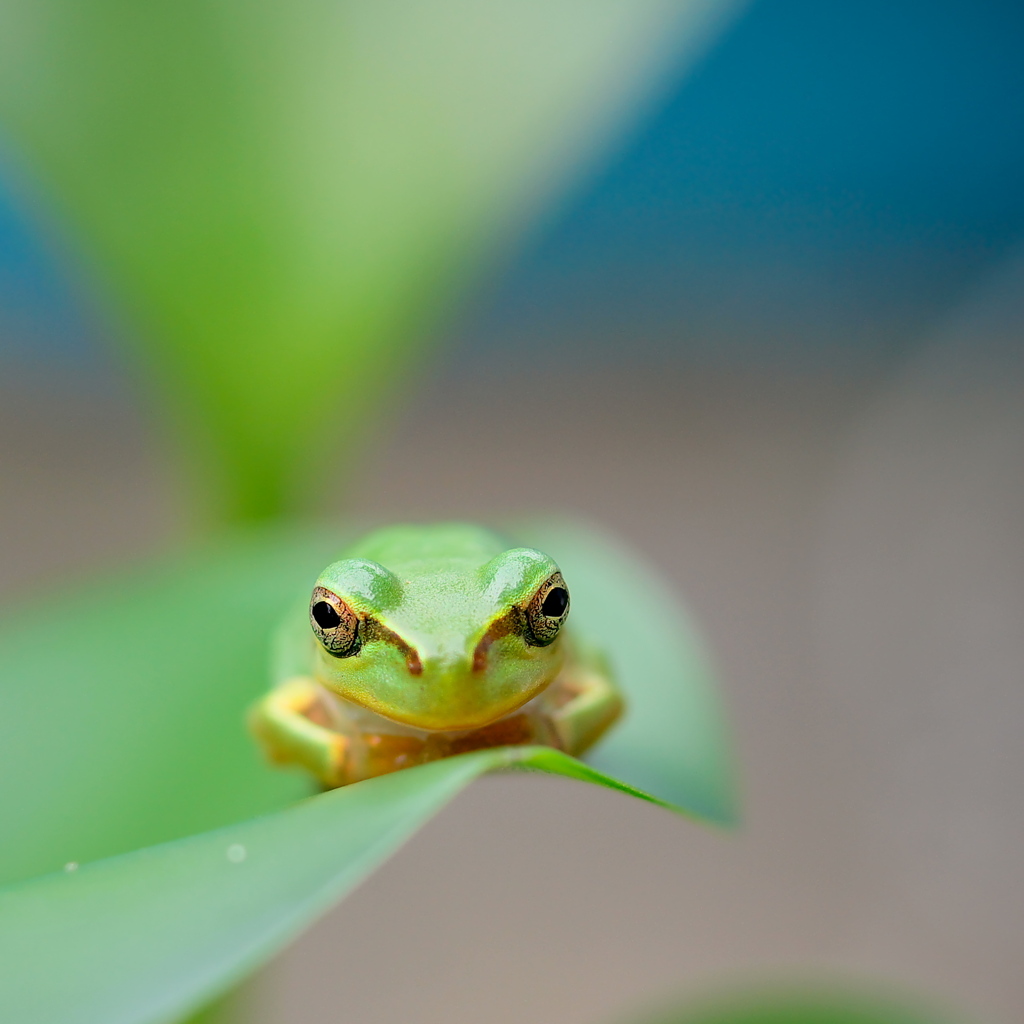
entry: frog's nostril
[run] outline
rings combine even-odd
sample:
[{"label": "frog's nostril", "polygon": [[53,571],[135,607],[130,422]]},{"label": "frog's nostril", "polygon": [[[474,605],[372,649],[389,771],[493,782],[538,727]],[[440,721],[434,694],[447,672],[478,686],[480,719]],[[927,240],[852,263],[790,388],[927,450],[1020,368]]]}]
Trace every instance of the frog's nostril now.
[{"label": "frog's nostril", "polygon": [[409,647],[406,653],[407,668],[410,674],[416,676],[422,675],[423,671],[423,663],[417,651]]}]

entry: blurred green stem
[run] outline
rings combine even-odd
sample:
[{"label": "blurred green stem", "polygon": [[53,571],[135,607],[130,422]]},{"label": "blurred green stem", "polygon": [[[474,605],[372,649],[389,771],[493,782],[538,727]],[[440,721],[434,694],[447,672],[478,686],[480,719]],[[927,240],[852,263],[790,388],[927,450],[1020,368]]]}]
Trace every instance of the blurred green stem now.
[{"label": "blurred green stem", "polygon": [[314,482],[327,475],[351,475],[435,328],[473,279],[512,247],[629,121],[669,69],[675,73],[738,4],[732,0],[386,0],[376,3],[312,0],[90,0],[9,0],[0,7],[0,119],[22,162],[23,177],[55,209],[94,280],[124,313],[122,336],[180,437],[210,519],[230,522],[278,518],[306,507]]}]

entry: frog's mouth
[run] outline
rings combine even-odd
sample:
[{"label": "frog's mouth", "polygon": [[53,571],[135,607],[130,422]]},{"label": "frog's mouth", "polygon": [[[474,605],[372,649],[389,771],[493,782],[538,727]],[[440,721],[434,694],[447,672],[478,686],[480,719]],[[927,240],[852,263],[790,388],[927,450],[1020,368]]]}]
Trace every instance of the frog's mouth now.
[{"label": "frog's mouth", "polygon": [[562,663],[560,653],[549,648],[517,658],[496,650],[482,669],[475,655],[458,657],[417,657],[414,662],[418,671],[413,671],[409,657],[403,651],[403,661],[409,672],[352,672],[333,679],[327,687],[347,701],[389,722],[428,733],[473,731],[492,724],[515,712],[549,687],[560,671]]},{"label": "frog's mouth", "polygon": [[554,677],[545,674],[525,686],[521,683],[513,688],[479,685],[490,681],[471,670],[455,673],[448,671],[433,671],[428,661],[417,678],[423,688],[417,696],[430,694],[430,700],[411,700],[407,703],[379,702],[371,697],[362,699],[347,695],[349,699],[388,721],[427,733],[458,733],[476,730],[494,723],[517,711],[547,689]]},{"label": "frog's mouth", "polygon": [[521,694],[518,699],[496,713],[493,707],[488,714],[434,717],[429,720],[421,714],[402,715],[397,709],[389,708],[387,712],[368,703],[347,697],[343,700],[347,706],[345,716],[356,731],[366,734],[383,734],[416,736],[422,738],[437,736],[462,737],[519,715],[543,698],[551,683],[545,679],[530,691]]}]

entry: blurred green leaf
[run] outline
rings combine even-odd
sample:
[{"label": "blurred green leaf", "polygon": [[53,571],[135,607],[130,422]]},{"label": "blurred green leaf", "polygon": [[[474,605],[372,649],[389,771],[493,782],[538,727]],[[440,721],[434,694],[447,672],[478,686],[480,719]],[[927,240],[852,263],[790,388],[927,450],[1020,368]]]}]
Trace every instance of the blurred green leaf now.
[{"label": "blurred green leaf", "polygon": [[268,687],[269,640],[281,617],[338,546],[336,534],[256,532],[208,545],[184,556],[149,563],[108,581],[75,587],[70,581],[50,586],[40,600],[5,619],[0,630],[0,812],[4,839],[0,846],[0,883],[62,868],[66,862],[83,862],[209,829],[273,809],[311,792],[304,778],[267,767],[245,731],[243,709]]},{"label": "blurred green leaf", "polygon": [[[0,998],[0,1019],[23,1021],[168,1021],[226,990],[341,896],[467,783],[484,771],[519,765],[599,783],[705,818],[727,821],[733,809],[723,728],[703,662],[684,617],[651,572],[616,543],[592,531],[566,524],[531,527],[523,538],[552,552],[572,581],[574,628],[601,640],[621,673],[630,706],[626,718],[596,755],[622,772],[626,784],[548,748],[507,748],[441,761],[326,794],[255,820],[241,820],[291,803],[310,788],[304,777],[267,768],[244,730],[244,710],[268,684],[268,642],[279,619],[341,545],[336,532],[268,531],[246,533],[91,587],[56,584],[33,607],[9,618],[0,631],[0,818],[4,822],[0,879],[14,883],[0,899],[0,958],[8,981]],[[605,629],[610,605],[622,631]],[[656,798],[632,787],[650,782]]]},{"label": "blurred green leaf", "polygon": [[98,1021],[138,1024],[172,1021],[225,989],[267,959],[348,891],[476,776],[496,768],[519,764],[622,788],[558,751],[545,748],[501,748],[431,763],[318,796],[275,815],[35,880],[0,893],[0,957],[6,980],[0,991],[0,1019],[27,1024],[94,1024]]},{"label": "blurred green leaf", "polygon": [[684,607],[663,578],[614,538],[578,523],[526,524],[518,531],[527,542],[554,555],[571,586],[573,630],[608,655],[627,700],[627,714],[586,759],[598,768],[707,819],[729,825],[737,815],[733,755],[724,716],[705,651]]},{"label": "blurred green leaf", "polygon": [[55,206],[93,278],[121,302],[130,322],[122,332],[180,430],[222,518],[259,518],[304,505],[327,450],[352,462],[370,428],[397,400],[396,383],[417,366],[414,353],[465,284],[515,239],[598,151],[670,66],[676,71],[733,3],[728,0],[445,0],[362,3],[319,0],[99,0],[71,5],[60,0],[9,0],[0,9],[0,118],[23,159],[22,180]]},{"label": "blurred green leaf", "polygon": [[633,1019],[631,1024],[952,1024],[954,1018],[936,1006],[918,997],[895,991],[888,985],[820,980],[793,981],[754,985],[747,983],[704,999],[688,999],[673,1007],[667,1007],[653,1015]]}]

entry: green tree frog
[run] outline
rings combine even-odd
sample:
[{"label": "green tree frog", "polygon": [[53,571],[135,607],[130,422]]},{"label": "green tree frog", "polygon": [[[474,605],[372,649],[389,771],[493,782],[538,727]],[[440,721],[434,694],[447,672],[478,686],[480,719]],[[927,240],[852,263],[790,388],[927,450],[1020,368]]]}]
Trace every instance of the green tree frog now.
[{"label": "green tree frog", "polygon": [[570,588],[552,558],[533,548],[513,547],[493,532],[468,524],[388,527],[365,536],[324,569],[313,587],[308,607],[285,624],[280,635],[274,688],[251,709],[248,723],[272,762],[302,766],[327,787],[337,787],[449,755],[506,744],[546,744],[576,755],[590,747],[620,715],[623,701],[601,657],[579,644],[565,624],[570,612]]}]

